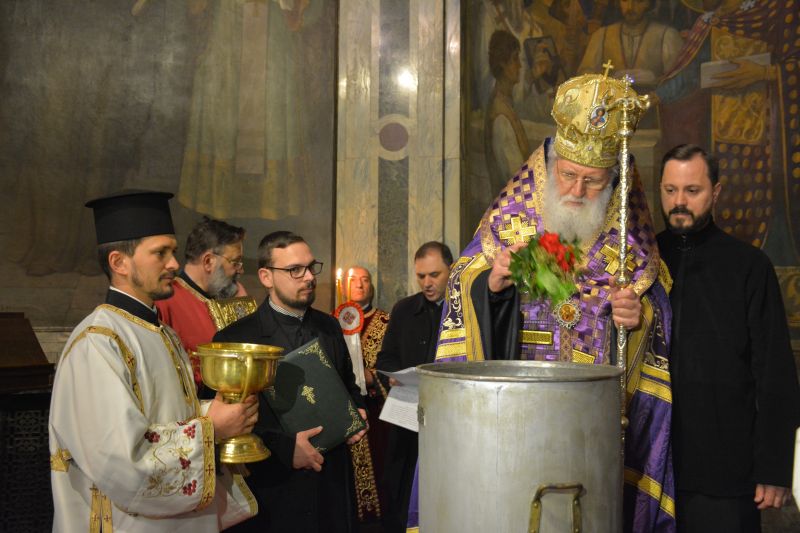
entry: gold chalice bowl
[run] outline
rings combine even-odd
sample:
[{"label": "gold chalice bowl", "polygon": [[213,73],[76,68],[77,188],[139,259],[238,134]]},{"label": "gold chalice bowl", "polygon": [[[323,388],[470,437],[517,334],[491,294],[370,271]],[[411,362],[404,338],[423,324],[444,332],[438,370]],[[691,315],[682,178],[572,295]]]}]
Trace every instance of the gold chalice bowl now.
[{"label": "gold chalice bowl", "polygon": [[[213,343],[197,345],[196,353],[200,359],[202,377],[204,384],[221,393],[226,403],[240,403],[251,394],[270,388],[274,383],[278,362],[283,354],[283,349],[275,346],[241,343]],[[221,463],[234,464],[256,462],[268,458],[271,454],[259,437],[253,434],[245,434],[221,440],[220,459]]]}]

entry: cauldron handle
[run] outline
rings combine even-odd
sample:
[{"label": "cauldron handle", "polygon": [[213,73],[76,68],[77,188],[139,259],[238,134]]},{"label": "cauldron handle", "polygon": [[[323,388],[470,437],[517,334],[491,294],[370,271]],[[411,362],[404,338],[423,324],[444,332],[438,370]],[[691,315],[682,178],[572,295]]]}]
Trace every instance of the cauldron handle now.
[{"label": "cauldron handle", "polygon": [[548,484],[540,485],[536,491],[531,504],[529,527],[528,533],[539,533],[542,510],[542,499],[546,492],[573,492],[572,505],[572,526],[571,533],[581,533],[581,517],[580,498],[585,492],[582,483],[554,483]]}]

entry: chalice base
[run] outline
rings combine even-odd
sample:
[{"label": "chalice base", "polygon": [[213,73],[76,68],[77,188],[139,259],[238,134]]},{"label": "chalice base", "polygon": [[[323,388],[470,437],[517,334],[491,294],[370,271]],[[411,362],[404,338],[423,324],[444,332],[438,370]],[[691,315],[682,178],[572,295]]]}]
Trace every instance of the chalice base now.
[{"label": "chalice base", "polygon": [[257,435],[250,434],[233,437],[223,440],[220,444],[220,462],[227,464],[236,464],[257,462],[267,459],[271,454],[262,441]]}]

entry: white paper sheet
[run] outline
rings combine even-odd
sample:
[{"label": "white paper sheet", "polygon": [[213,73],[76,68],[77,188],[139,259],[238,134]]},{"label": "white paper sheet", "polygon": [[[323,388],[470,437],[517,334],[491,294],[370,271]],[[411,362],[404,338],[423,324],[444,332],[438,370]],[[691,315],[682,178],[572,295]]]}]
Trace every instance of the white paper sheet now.
[{"label": "white paper sheet", "polygon": [[385,375],[396,380],[399,384],[391,388],[378,419],[418,433],[418,425],[417,410],[419,398],[419,377],[414,366],[398,372],[380,372]]}]

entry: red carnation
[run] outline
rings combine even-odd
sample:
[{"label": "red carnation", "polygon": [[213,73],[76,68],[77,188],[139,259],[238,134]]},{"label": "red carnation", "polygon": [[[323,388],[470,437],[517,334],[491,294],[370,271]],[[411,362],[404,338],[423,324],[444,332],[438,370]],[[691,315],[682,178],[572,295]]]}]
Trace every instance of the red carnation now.
[{"label": "red carnation", "polygon": [[549,253],[555,255],[558,249],[563,247],[560,241],[559,237],[557,233],[544,232],[539,241],[539,245]]}]

